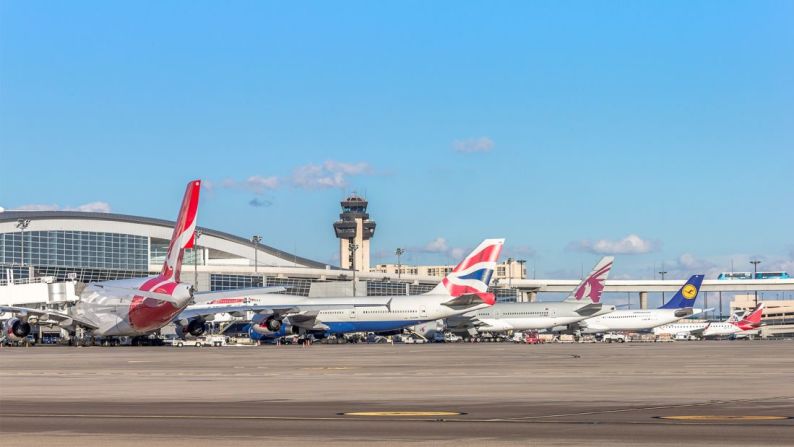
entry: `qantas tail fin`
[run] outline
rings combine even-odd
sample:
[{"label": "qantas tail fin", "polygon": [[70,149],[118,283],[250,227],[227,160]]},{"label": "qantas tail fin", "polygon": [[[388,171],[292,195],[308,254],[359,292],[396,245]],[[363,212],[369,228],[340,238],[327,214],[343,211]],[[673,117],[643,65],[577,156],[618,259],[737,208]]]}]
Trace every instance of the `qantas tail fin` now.
[{"label": "qantas tail fin", "polygon": [[193,247],[196,222],[196,217],[198,205],[201,181],[195,180],[188,183],[166,256],[161,275],[179,283],[184,250]]},{"label": "qantas tail fin", "polygon": [[763,302],[760,302],[757,307],[746,316],[738,322],[732,323],[744,330],[749,330],[757,328],[761,325],[762,316],[764,307],[765,307]]},{"label": "qantas tail fin", "polygon": [[579,302],[583,304],[594,303],[599,303],[603,292],[606,280],[613,265],[614,257],[608,256],[602,258],[594,267],[588,276],[584,278],[578,286],[574,290],[564,301],[567,302]]},{"label": "qantas tail fin", "polygon": [[694,308],[704,275],[693,275],[670,300],[658,309],[671,309]]},{"label": "qantas tail fin", "polygon": [[496,298],[487,292],[494,271],[496,267],[496,263],[504,244],[504,239],[486,239],[459,264],[432,290],[427,294],[457,298],[467,296],[477,296],[484,302],[492,305]]}]

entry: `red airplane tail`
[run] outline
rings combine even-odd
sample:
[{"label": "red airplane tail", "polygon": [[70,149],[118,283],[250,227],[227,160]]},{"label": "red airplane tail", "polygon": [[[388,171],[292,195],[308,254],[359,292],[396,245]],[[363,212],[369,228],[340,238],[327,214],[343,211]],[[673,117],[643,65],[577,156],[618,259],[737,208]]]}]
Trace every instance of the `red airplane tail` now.
[{"label": "red airplane tail", "polygon": [[761,325],[762,316],[764,307],[764,302],[758,304],[755,309],[742,319],[734,324],[744,330],[749,330],[757,328]]},{"label": "red airplane tail", "polygon": [[177,219],[163,266],[161,276],[168,278],[175,282],[180,282],[180,273],[185,249],[193,247],[196,223],[196,217],[199,199],[201,180],[193,180],[187,185],[182,204]]}]

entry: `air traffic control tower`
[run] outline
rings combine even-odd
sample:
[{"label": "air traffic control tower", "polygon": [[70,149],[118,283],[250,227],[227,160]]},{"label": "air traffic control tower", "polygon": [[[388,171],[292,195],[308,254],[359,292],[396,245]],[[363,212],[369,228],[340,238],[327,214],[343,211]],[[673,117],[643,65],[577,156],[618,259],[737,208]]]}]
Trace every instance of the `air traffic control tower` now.
[{"label": "air traffic control tower", "polygon": [[370,263],[370,240],[374,235],[376,223],[370,220],[367,211],[368,201],[354,193],[341,202],[341,208],[340,219],[333,224],[336,236],[340,241],[340,266],[345,269],[354,269],[358,271],[369,271]]}]

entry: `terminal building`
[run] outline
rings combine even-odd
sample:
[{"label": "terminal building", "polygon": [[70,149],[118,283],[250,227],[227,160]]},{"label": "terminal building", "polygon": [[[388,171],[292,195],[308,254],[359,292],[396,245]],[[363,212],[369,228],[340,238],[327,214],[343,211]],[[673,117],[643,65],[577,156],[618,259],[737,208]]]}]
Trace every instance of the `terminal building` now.
[{"label": "terminal building", "polygon": [[[369,271],[370,240],[374,234],[375,222],[370,220],[366,211],[367,201],[354,194],[342,201],[340,219],[332,226],[340,239],[341,267],[312,260],[263,244],[258,236],[246,238],[203,227],[197,228],[195,248],[186,250],[181,279],[195,286],[199,291],[220,290],[269,286],[285,286],[290,294],[309,296],[390,295],[420,294],[432,289],[438,281],[437,275],[425,268],[422,275],[402,275]],[[130,215],[68,211],[0,211],[0,283],[45,277],[50,284],[71,280],[81,283],[146,276],[160,271],[174,226],[172,221]],[[511,291],[498,289],[497,293],[510,299]],[[350,251],[350,245],[358,246]]]}]

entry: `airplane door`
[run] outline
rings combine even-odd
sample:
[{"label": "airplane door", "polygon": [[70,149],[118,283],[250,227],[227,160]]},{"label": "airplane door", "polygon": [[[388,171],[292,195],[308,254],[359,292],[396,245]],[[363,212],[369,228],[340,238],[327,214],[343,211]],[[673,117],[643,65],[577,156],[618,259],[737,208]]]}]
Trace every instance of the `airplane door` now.
[{"label": "airplane door", "polygon": [[355,309],[351,309],[347,312],[349,313],[349,318],[351,319],[355,319],[357,318],[356,313],[356,309],[354,308]]},{"label": "airplane door", "polygon": [[422,305],[420,308],[420,317],[424,319],[425,318],[427,318],[427,310],[425,305]]}]

